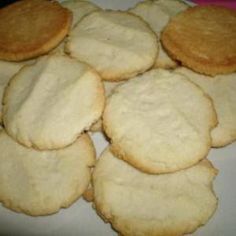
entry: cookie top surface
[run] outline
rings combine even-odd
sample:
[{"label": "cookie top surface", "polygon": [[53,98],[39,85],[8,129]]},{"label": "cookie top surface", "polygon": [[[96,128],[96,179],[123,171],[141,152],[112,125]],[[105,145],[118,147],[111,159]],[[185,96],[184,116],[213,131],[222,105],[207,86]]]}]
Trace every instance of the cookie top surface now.
[{"label": "cookie top surface", "polygon": [[197,7],[190,8],[174,17],[172,19],[164,30],[161,38],[164,46],[174,58],[180,61],[185,65],[198,72],[210,75],[214,75],[224,73],[229,73],[236,70],[236,32],[235,28],[236,22],[236,11],[230,9],[217,6],[195,6]]},{"label": "cookie top surface", "polygon": [[4,8],[0,9],[0,59],[14,61],[18,61],[38,56],[46,53],[50,50],[58,45],[60,41],[64,38],[69,31],[72,19],[72,15],[71,12],[64,8],[56,1],[34,0],[23,0],[10,5]]},{"label": "cookie top surface", "polygon": [[185,76],[164,70],[152,70],[125,83],[117,88],[109,98],[106,105],[103,116],[103,126],[107,135],[111,140],[111,150],[118,156],[143,171],[150,173],[163,173],[176,171],[191,166],[205,158],[211,146],[210,130],[216,125],[216,115],[211,100],[194,84],[186,79]]},{"label": "cookie top surface", "polygon": [[[158,38],[159,39],[160,39],[160,35],[162,31],[169,21],[171,17],[175,16],[178,13],[188,8],[188,6],[184,3],[177,0],[164,0],[152,1],[148,0],[148,1],[139,2],[135,7],[130,9],[129,11],[141,17],[149,24],[153,31],[157,34]],[[163,48],[161,44],[160,43],[159,48],[160,50],[157,58],[155,63],[155,67],[168,68],[174,68],[178,65],[175,61],[170,58]]]},{"label": "cookie top surface", "polygon": [[7,135],[4,131],[0,131],[0,149],[2,154],[0,158],[1,163],[0,168],[0,202],[9,209],[31,215],[48,215],[56,212],[61,208],[68,207],[81,196],[88,186],[91,176],[90,167],[94,165],[95,159],[95,151],[91,140],[88,135],[83,135],[71,145],[64,149],[53,151],[38,151],[24,147],[16,142]]},{"label": "cookie top surface", "polygon": [[72,10],[73,15],[72,28],[86,15],[92,12],[92,11],[99,10],[100,8],[91,2],[87,1],[77,0],[66,0],[68,1],[63,1],[61,4],[62,6],[68,8],[71,12]]},{"label": "cookie top surface", "polygon": [[150,175],[141,172],[119,159],[114,157],[108,148],[100,157],[93,172],[94,200],[97,211],[122,235],[132,236],[157,235],[181,235],[195,231],[200,226],[206,223],[214,212],[217,206],[217,199],[212,190],[212,183],[217,172],[208,160],[204,160],[190,168],[170,174],[158,175]]},{"label": "cookie top surface", "polygon": [[83,63],[66,56],[53,55],[49,56],[45,56],[40,59],[34,64],[23,68],[11,81],[5,93],[4,101],[3,114],[4,124],[9,135],[22,144],[28,147],[32,147],[40,149],[53,149],[65,147],[74,141],[84,130],[88,130],[91,125],[100,117],[104,106],[104,93],[102,81],[96,72]]},{"label": "cookie top surface", "polygon": [[2,100],[5,88],[7,85],[10,79],[25,65],[34,63],[34,60],[29,60],[21,62],[9,62],[1,60],[0,61],[0,102],[0,123],[2,123]]},{"label": "cookie top surface", "polygon": [[236,140],[236,79],[236,73],[229,74],[225,75],[217,75],[214,77],[207,76],[197,73],[193,72],[193,71],[183,67],[176,69],[176,72],[180,73],[184,75],[193,82],[199,86],[210,96],[213,101],[214,106],[217,114],[218,124],[211,132],[212,140],[212,146],[216,147],[220,147],[231,143]]},{"label": "cookie top surface", "polygon": [[133,14],[124,12],[107,10],[108,11],[97,11],[90,14],[83,18],[70,33],[66,47],[67,51],[74,57],[89,64],[96,69],[104,80],[120,80],[127,79],[150,68],[154,64],[158,49],[157,48],[157,39],[155,34],[145,22]]}]

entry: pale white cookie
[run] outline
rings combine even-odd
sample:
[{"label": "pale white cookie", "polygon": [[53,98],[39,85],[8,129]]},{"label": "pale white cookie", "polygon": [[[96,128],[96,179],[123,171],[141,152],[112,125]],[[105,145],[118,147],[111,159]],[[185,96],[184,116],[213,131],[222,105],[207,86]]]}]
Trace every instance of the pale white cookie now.
[{"label": "pale white cookie", "polygon": [[161,173],[172,172],[192,166],[207,156],[211,146],[211,138],[210,134],[211,130],[216,124],[216,115],[211,100],[204,93],[201,89],[182,75],[161,69],[156,69],[145,73],[119,86],[109,98],[106,105],[103,115],[103,126],[107,135],[111,140],[111,149],[119,158],[123,159],[141,170],[148,173]]},{"label": "pale white cookie", "polygon": [[3,110],[3,120],[7,133],[20,143],[28,147],[32,147],[43,150],[48,149],[55,149],[64,147],[74,142],[79,135],[85,130],[89,129],[91,125],[99,119],[102,113],[104,105],[104,92],[102,82],[99,75],[86,65],[74,59],[64,56],[52,55],[43,57],[33,65],[25,67],[18,73],[14,77],[10,82],[5,94]]},{"label": "pale white cookie", "polygon": [[14,211],[36,216],[39,215],[46,215],[54,213],[58,211],[62,208],[68,207],[80,197],[89,185],[91,174],[90,168],[94,165],[95,159],[95,150],[91,140],[88,135],[84,134],[71,145],[63,149],[51,151],[39,151],[27,148],[19,144],[9,137],[4,131],[0,131],[0,149],[1,153],[0,158],[0,201],[6,207]]},{"label": "pale white cookie", "polygon": [[29,60],[21,62],[9,62],[0,60],[0,123],[2,123],[2,101],[3,95],[5,88],[9,81],[24,65],[31,64],[35,61],[33,60]]},{"label": "pale white cookie", "polygon": [[[103,81],[105,91],[105,95],[106,99],[110,96],[115,88],[119,85],[125,82],[121,81],[117,82],[113,82]],[[102,126],[102,119],[99,119],[97,122],[92,125],[90,131],[95,132],[97,132],[102,131],[103,127]]]},{"label": "pale white cookie", "polygon": [[218,121],[218,125],[213,129],[211,134],[212,136],[212,147],[219,147],[224,146],[231,143],[236,140],[236,73],[229,74],[225,75],[217,75],[214,77],[206,76],[192,71],[192,70],[182,67],[175,71],[184,75],[188,77],[191,81],[195,83],[199,86],[210,96],[213,101],[214,106],[216,110]]},{"label": "pale white cookie", "polygon": [[[140,2],[133,8],[129,10],[131,12],[141,17],[149,24],[153,31],[157,34],[158,38],[160,38],[161,33],[164,28],[167,24],[169,22],[170,18],[174,16],[180,12],[183,11],[189,7],[184,3],[177,0],[158,0],[154,1],[148,0],[146,1]],[[167,68],[174,68],[178,65],[175,61],[170,58],[163,48],[160,42],[159,45],[160,50],[154,66],[156,67]]]},{"label": "pale white cookie", "polygon": [[108,148],[101,156],[97,163],[93,173],[94,201],[97,212],[107,221],[111,223],[114,229],[118,231],[121,235],[130,236],[160,236],[173,235],[178,236],[193,232],[200,226],[205,225],[217,208],[217,199],[214,193],[212,184],[217,172],[208,160],[204,160],[190,168],[169,174],[157,175],[151,175],[141,172],[119,159],[114,157]]},{"label": "pale white cookie", "polygon": [[[88,1],[76,0],[66,0],[68,1],[64,1],[60,4],[64,7],[68,9],[72,12],[73,18],[72,22],[71,29],[85,16],[90,13],[96,10],[97,10],[101,9],[93,3]],[[67,40],[67,36],[56,48],[51,51],[51,53],[62,55],[66,54],[65,53],[64,49],[66,40]]]},{"label": "pale white cookie", "polygon": [[130,78],[130,77],[147,70],[154,64],[157,54],[158,49],[157,44],[157,38],[154,32],[150,28],[147,23],[140,18],[130,13],[108,10],[106,11],[96,11],[88,15],[81,20],[70,33],[68,39],[66,46],[66,50],[74,57],[89,64],[96,69],[103,79],[106,80],[116,81]]},{"label": "pale white cookie", "polygon": [[60,4],[64,7],[65,7],[71,11],[73,15],[72,25],[71,28],[75,28],[73,27],[86,15],[96,10],[98,10],[101,8],[99,7],[93,3],[89,1],[77,0],[66,0],[68,1],[64,1]]}]

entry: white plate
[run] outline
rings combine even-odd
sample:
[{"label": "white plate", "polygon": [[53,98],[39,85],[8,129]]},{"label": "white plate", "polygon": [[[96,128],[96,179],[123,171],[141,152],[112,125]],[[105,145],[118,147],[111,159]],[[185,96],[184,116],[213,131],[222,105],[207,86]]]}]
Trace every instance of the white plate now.
[{"label": "white plate", "polygon": [[[114,236],[118,234],[110,228],[110,224],[105,224],[92,208],[91,204],[87,203],[82,199],[80,199],[69,208],[61,210],[59,213],[49,216],[39,217],[32,217],[21,214],[15,213],[5,208],[0,206],[0,235],[37,235],[60,236],[58,235],[75,236]],[[219,205],[215,214],[206,225],[198,229],[193,235],[196,236],[236,236],[236,187],[235,189],[236,173],[235,169],[236,165],[236,142],[224,148],[218,149],[212,149],[209,155],[209,159],[214,163],[215,167],[219,169],[219,173],[214,184],[214,188],[219,200]],[[132,6],[140,0],[94,0],[92,1],[104,8],[119,9],[126,9]],[[103,149],[104,149],[107,144],[105,140],[101,134],[97,133],[92,136],[96,146],[98,156]]]}]

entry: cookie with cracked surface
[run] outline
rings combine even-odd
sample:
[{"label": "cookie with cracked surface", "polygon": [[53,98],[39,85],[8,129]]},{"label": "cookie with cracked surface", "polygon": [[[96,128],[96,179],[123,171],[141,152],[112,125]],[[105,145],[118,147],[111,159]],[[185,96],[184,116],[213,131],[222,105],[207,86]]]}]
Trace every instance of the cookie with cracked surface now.
[{"label": "cookie with cracked surface", "polygon": [[3,100],[3,122],[8,134],[20,143],[28,147],[32,147],[43,150],[62,148],[74,142],[81,133],[85,130],[89,130],[90,126],[100,118],[104,107],[104,90],[102,82],[98,74],[85,64],[78,61],[67,56],[53,55],[41,57],[35,64],[25,67],[18,73],[14,77],[10,82],[6,90]]},{"label": "cookie with cracked surface", "polygon": [[[129,11],[141,17],[149,24],[153,31],[157,34],[159,40],[162,31],[169,21],[171,17],[175,16],[177,14],[182,11],[186,10],[189,6],[183,2],[176,0],[161,0],[153,1],[149,0],[147,1],[139,2],[136,6],[130,9]],[[156,59],[156,61],[154,67],[167,68],[174,68],[178,66],[177,62],[172,59],[166,52],[164,48],[162,46],[160,42],[158,42],[159,46],[159,53]]]},{"label": "cookie with cracked surface", "polygon": [[150,68],[154,64],[158,51],[157,42],[157,38],[155,34],[145,22],[139,17],[133,14],[125,12],[108,10],[92,12],[83,18],[74,28],[70,33],[67,41],[66,48],[70,55],[82,61],[86,62],[94,68],[95,68],[104,80],[115,81],[124,80],[143,72]]},{"label": "cookie with cracked surface", "polygon": [[22,0],[1,9],[0,10],[0,59],[12,61],[19,61],[36,57],[40,55],[45,54],[58,45],[68,33],[72,19],[72,15],[70,11],[60,5],[57,1],[35,0]]},{"label": "cookie with cracked surface", "polygon": [[93,172],[94,200],[96,210],[105,220],[111,223],[114,229],[118,231],[121,235],[130,236],[140,236],[151,235],[149,236],[181,235],[194,232],[199,227],[206,224],[217,208],[217,199],[213,189],[213,181],[217,173],[217,171],[207,159],[206,159],[187,169],[168,174],[160,175],[151,175],[141,172],[114,156],[107,148],[102,154],[97,163]]},{"label": "cookie with cracked surface", "polygon": [[67,208],[80,197],[87,188],[89,184],[91,176],[91,168],[95,162],[95,150],[92,141],[88,135],[84,134],[71,145],[63,149],[50,151],[39,151],[27,148],[19,144],[9,137],[4,131],[0,131],[0,148],[1,152],[0,161],[0,202],[6,207],[14,211],[23,213],[34,216],[52,214],[57,212],[62,208]]},{"label": "cookie with cracked surface", "polygon": [[208,75],[212,75],[230,73],[236,71],[236,32],[235,28],[236,22],[236,11],[231,9],[222,7],[208,5],[210,6],[197,6],[190,8],[174,17],[173,17],[164,30],[161,37],[162,42],[167,51],[174,57],[172,58],[179,60],[184,65],[197,72]]},{"label": "cookie with cracked surface", "polygon": [[197,73],[184,67],[180,67],[175,71],[184,75],[193,82],[199,86],[210,96],[213,101],[214,106],[217,114],[218,124],[211,132],[212,140],[212,147],[219,147],[224,146],[231,143],[236,140],[236,92],[235,94],[236,88],[236,73],[229,74],[225,75],[217,75],[213,77],[208,76]]},{"label": "cookie with cracked surface", "polygon": [[134,78],[119,86],[112,95],[108,98],[103,115],[103,126],[107,135],[111,140],[111,150],[116,155],[142,171],[149,173],[165,173],[172,172],[192,166],[207,156],[211,146],[211,131],[217,122],[216,114],[211,101],[201,89],[182,75],[161,69],[155,69]]}]

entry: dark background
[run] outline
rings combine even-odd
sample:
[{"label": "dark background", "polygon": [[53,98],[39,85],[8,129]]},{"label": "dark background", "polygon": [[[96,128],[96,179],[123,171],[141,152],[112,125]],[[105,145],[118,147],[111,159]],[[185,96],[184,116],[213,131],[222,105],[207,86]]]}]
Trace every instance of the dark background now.
[{"label": "dark background", "polygon": [[5,6],[9,4],[17,1],[18,0],[0,0],[0,8]]}]

